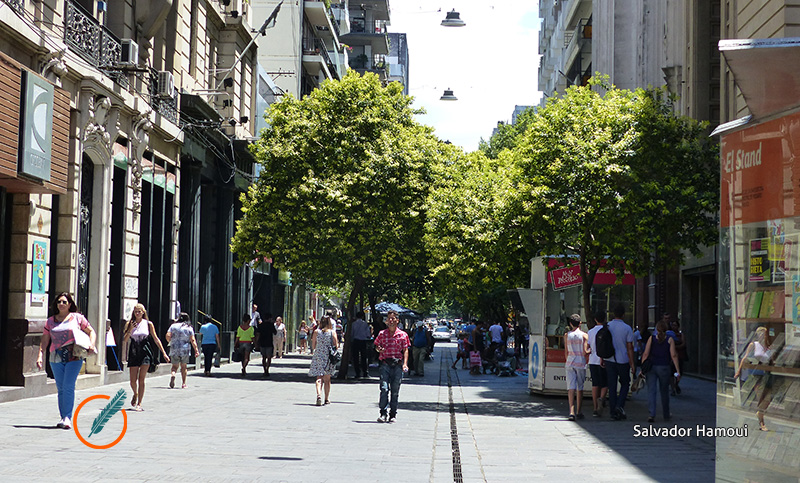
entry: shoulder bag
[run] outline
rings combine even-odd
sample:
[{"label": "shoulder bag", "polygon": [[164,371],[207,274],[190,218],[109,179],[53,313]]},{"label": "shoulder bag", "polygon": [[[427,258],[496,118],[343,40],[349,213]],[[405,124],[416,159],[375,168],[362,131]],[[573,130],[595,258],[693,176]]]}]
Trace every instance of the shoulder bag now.
[{"label": "shoulder bag", "polygon": [[73,356],[84,360],[88,354],[88,350],[92,344],[89,335],[79,328],[78,322],[76,322],[76,326],[72,329],[74,341],[73,348]]}]

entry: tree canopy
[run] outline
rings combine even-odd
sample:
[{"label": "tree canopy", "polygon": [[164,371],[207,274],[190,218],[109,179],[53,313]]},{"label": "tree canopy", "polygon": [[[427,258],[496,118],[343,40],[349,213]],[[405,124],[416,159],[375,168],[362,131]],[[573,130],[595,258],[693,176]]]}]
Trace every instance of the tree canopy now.
[{"label": "tree canopy", "polygon": [[584,287],[584,305],[589,315],[588,294],[601,260],[619,273],[624,269],[638,275],[680,264],[684,259],[683,249],[698,254],[701,246],[715,243],[719,200],[717,147],[706,134],[706,125],[674,113],[672,102],[665,89],[622,90],[600,84],[597,90],[587,87],[570,87],[562,97],[552,99],[535,115],[511,154],[515,160],[513,187],[514,197],[508,203],[507,224],[525,235],[530,254],[576,256],[580,258]]},{"label": "tree canopy", "polygon": [[393,82],[384,87],[374,74],[360,75],[351,70],[341,81],[328,81],[300,101],[290,96],[271,106],[266,115],[268,123],[251,149],[261,168],[259,178],[241,198],[243,215],[230,245],[240,264],[262,257],[272,258],[274,266],[291,271],[295,279],[325,286],[348,286],[351,290],[348,311],[351,318],[356,294],[360,293],[367,279],[383,285],[398,284],[426,273],[427,257],[423,240],[426,200],[431,178],[431,164],[447,146],[433,136],[431,130],[415,122],[410,97],[403,95],[401,85]]}]

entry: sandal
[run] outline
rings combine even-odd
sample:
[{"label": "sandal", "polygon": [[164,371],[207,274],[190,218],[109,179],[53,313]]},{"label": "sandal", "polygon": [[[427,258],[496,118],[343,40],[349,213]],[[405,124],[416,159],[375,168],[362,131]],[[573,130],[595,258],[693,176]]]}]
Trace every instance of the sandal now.
[{"label": "sandal", "polygon": [[316,406],[320,406],[322,405],[322,401],[321,397],[318,396],[316,399]]},{"label": "sandal", "polygon": [[131,405],[134,409],[136,406],[137,400],[137,396],[138,395],[134,394],[131,400]]},{"label": "sandal", "polygon": [[187,387],[187,385],[186,384],[182,384],[182,389],[186,389]]},{"label": "sandal", "polygon": [[329,402],[331,401],[326,399],[324,402],[324,405],[328,405],[332,403]]}]

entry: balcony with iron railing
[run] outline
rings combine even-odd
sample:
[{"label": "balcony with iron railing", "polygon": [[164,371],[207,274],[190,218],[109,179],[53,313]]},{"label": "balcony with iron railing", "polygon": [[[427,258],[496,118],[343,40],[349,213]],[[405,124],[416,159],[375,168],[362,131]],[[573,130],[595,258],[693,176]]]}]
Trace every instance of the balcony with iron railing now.
[{"label": "balcony with iron railing", "polygon": [[158,72],[152,69],[143,70],[135,67],[136,59],[134,59],[134,66],[121,66],[122,44],[121,40],[78,4],[69,0],[65,4],[64,31],[64,40],[71,49],[90,64],[125,89],[130,87],[129,77],[132,73],[136,75],[146,74],[140,78],[149,90],[145,93],[141,93],[151,107],[165,118],[174,124],[178,124],[178,90],[174,89],[173,95],[169,96],[158,94]]},{"label": "balcony with iron railing", "polygon": [[323,40],[316,37],[311,38],[303,37],[303,62],[310,65],[315,64],[319,64],[320,70],[326,71],[326,76],[330,78],[339,78],[340,76],[338,71]]},{"label": "balcony with iron railing", "polygon": [[564,32],[564,58],[565,60],[564,65],[568,65],[572,63],[577,55],[582,51],[591,49],[592,33],[592,29],[591,18],[581,18],[573,31]]},{"label": "balcony with iron railing", "polygon": [[4,3],[8,5],[19,14],[24,14],[25,8],[24,4],[24,0],[2,0],[3,2]]}]

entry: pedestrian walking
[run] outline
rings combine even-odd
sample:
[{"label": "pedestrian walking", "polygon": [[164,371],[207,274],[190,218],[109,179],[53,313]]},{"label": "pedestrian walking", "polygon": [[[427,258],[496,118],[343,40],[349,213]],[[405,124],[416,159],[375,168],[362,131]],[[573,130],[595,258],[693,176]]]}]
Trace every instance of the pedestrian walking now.
[{"label": "pedestrian walking", "polygon": [[281,358],[283,357],[286,338],[286,327],[281,316],[275,317],[275,334],[273,337],[273,345],[275,352],[275,358]]},{"label": "pedestrian walking", "polygon": [[370,327],[364,319],[365,315],[363,311],[359,311],[356,315],[356,319],[353,323],[352,329],[353,355],[353,362],[356,378],[369,378],[368,370],[369,368],[368,355],[368,343],[372,337]]},{"label": "pedestrian walking", "polygon": [[199,357],[199,352],[196,342],[194,330],[191,324],[188,314],[181,312],[177,321],[171,325],[165,336],[170,348],[170,357],[172,365],[169,387],[174,389],[175,378],[179,367],[182,379],[182,388],[187,388],[187,366],[193,349],[195,357]]},{"label": "pedestrian walking", "polygon": [[167,363],[171,361],[157,335],[154,324],[149,320],[145,307],[140,303],[135,305],[130,320],[125,324],[123,339],[123,353],[125,357],[123,364],[127,362],[130,375],[130,383],[133,393],[131,404],[135,411],[143,411],[142,404],[145,388],[145,381],[150,365],[158,363],[158,354],[156,347],[163,356]]},{"label": "pedestrian walking", "polygon": [[[762,326],[756,328],[754,340],[748,344],[744,351],[740,356],[741,361],[734,375],[734,381],[742,376],[745,363],[752,359],[756,360],[758,365],[770,365],[774,362],[775,352],[771,345],[766,327]],[[775,380],[771,372],[766,372],[761,369],[744,370],[743,382],[750,378],[759,378],[760,389],[752,386],[758,400],[756,414],[761,431],[768,431],[764,418],[773,398]],[[742,402],[746,407],[745,401],[750,395],[743,392]]]},{"label": "pedestrian walking", "polygon": [[602,414],[603,403],[607,397],[608,391],[607,373],[602,359],[597,353],[596,334],[606,324],[606,316],[605,311],[601,310],[594,314],[595,325],[588,333],[588,342],[591,352],[589,356],[589,367],[592,384],[593,417],[600,417]]},{"label": "pedestrian walking", "polygon": [[220,337],[220,331],[210,317],[206,317],[205,322],[200,329],[200,333],[202,337],[201,344],[204,357],[204,376],[211,376],[211,369],[214,359],[214,353],[221,350]]},{"label": "pedestrian walking", "polygon": [[615,318],[608,322],[608,328],[611,333],[614,347],[614,356],[603,360],[607,371],[609,392],[609,403],[611,410],[611,417],[616,420],[627,419],[624,407],[630,386],[631,376],[635,371],[633,348],[633,329],[622,318],[626,312],[622,305],[617,305],[614,310]]},{"label": "pedestrian walking", "polygon": [[565,365],[568,393],[569,415],[568,419],[572,421],[584,418],[581,410],[585,377],[586,355],[590,352],[588,344],[588,335],[580,329],[581,319],[578,314],[573,314],[569,318],[570,331],[564,335],[564,349],[566,362]]},{"label": "pedestrian walking", "polygon": [[242,357],[241,363],[242,367],[241,374],[246,377],[246,368],[249,363],[255,336],[255,329],[250,324],[251,318],[247,315],[243,315],[240,325],[237,329],[234,344],[234,350],[240,350]]},{"label": "pedestrian walking", "polygon": [[253,303],[251,308],[250,325],[255,328],[260,324],[262,319],[261,318],[259,311],[258,313],[258,308],[257,304]]},{"label": "pedestrian walking", "polygon": [[[680,322],[677,320],[671,320],[667,335],[674,339],[675,347],[679,362],[683,364],[688,361],[687,344],[686,335],[680,330]],[[673,375],[670,381],[672,387],[673,395],[681,395],[681,390],[678,379]],[[678,367],[672,367],[672,373],[678,372]]]},{"label": "pedestrian walking", "polygon": [[262,357],[262,367],[265,377],[270,377],[269,371],[274,353],[274,336],[276,332],[274,321],[271,314],[266,314],[266,316],[257,327],[257,345],[259,346]]},{"label": "pedestrian walking", "polygon": [[307,340],[308,334],[308,327],[305,321],[301,321],[300,326],[298,329],[298,351],[301,355],[306,353]]},{"label": "pedestrian walking", "polygon": [[[660,391],[663,415],[665,422],[671,419],[669,400],[670,394],[668,393],[670,378],[673,374],[670,365],[671,361],[676,368],[680,368],[674,340],[666,335],[668,328],[665,321],[661,319],[656,326],[656,333],[648,339],[642,356],[642,370],[646,377],[648,392],[648,401],[649,415],[648,422],[655,422],[657,399],[657,392]],[[680,370],[675,370],[676,378],[680,380]],[[649,365],[644,363],[650,361]],[[645,369],[650,366],[649,370]]]},{"label": "pedestrian walking", "polygon": [[469,357],[466,351],[466,347],[468,343],[466,336],[457,340],[457,356],[451,367],[456,370],[456,365],[460,358],[462,362],[462,369],[466,369],[469,361]]},{"label": "pedestrian walking", "polygon": [[380,394],[379,405],[380,415],[378,419],[379,423],[394,422],[397,414],[398,398],[403,374],[408,372],[408,350],[410,343],[408,335],[397,327],[399,321],[397,311],[389,310],[386,321],[387,328],[379,333],[374,342],[374,346],[379,354],[380,366]]},{"label": "pedestrian walking", "polygon": [[72,427],[71,417],[73,413],[76,381],[84,360],[74,349],[76,342],[76,336],[83,337],[76,332],[82,332],[88,336],[89,342],[88,353],[96,353],[96,334],[86,318],[78,312],[78,307],[70,294],[63,292],[56,296],[52,304],[53,315],[47,319],[40,342],[38,357],[36,363],[38,369],[42,370],[44,353],[49,344],[49,356],[50,364],[56,383],[58,394],[58,404],[61,420],[56,424],[58,428],[68,429]]},{"label": "pedestrian walking", "polygon": [[418,321],[413,334],[412,345],[412,363],[414,375],[419,376],[424,376],[424,360],[428,352],[429,343],[432,338],[429,332],[422,321]]},{"label": "pedestrian walking", "polygon": [[312,337],[312,351],[313,355],[309,372],[309,377],[315,377],[316,399],[316,405],[320,407],[323,403],[322,396],[324,390],[324,404],[330,404],[331,377],[335,369],[334,363],[330,359],[330,354],[332,349],[334,350],[338,348],[338,340],[335,333],[335,329],[332,326],[332,318],[326,315],[321,319],[319,328],[314,333]]}]

